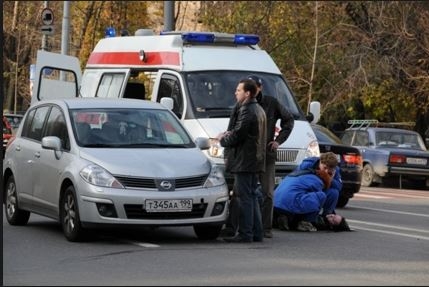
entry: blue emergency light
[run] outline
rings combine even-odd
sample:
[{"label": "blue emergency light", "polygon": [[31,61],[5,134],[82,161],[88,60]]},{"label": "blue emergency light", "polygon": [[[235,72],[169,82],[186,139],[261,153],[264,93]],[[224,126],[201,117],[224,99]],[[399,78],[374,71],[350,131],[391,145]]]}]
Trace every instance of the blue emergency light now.
[{"label": "blue emergency light", "polygon": [[115,37],[116,36],[116,32],[115,28],[111,27],[107,27],[105,30],[105,37],[107,38],[111,37]]},{"label": "blue emergency light", "polygon": [[201,33],[191,32],[193,33],[188,33],[182,34],[182,37],[183,41],[193,43],[213,43],[215,38],[215,35],[211,33]]},{"label": "blue emergency light", "polygon": [[236,34],[234,37],[234,43],[240,45],[256,45],[259,41],[260,40],[258,35],[244,34]]},{"label": "blue emergency light", "polygon": [[256,45],[260,39],[258,35],[250,34],[230,34],[207,32],[182,32],[169,31],[165,32],[161,32],[160,35],[181,35],[182,39],[185,43],[192,43],[196,44],[201,43],[201,44],[208,43],[225,44],[248,45]]}]

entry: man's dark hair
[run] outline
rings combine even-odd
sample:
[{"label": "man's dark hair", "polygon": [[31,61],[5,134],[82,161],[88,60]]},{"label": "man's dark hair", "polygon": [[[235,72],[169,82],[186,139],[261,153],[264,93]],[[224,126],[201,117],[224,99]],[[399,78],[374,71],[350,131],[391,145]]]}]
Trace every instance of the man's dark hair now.
[{"label": "man's dark hair", "polygon": [[243,83],[243,88],[245,92],[250,92],[250,96],[253,98],[256,97],[257,86],[256,85],[255,81],[254,81],[250,79],[243,79],[238,83]]},{"label": "man's dark hair", "polygon": [[332,230],[337,232],[342,231],[351,231],[351,230],[345,218],[343,217],[342,216],[341,222],[337,225],[332,226]]}]

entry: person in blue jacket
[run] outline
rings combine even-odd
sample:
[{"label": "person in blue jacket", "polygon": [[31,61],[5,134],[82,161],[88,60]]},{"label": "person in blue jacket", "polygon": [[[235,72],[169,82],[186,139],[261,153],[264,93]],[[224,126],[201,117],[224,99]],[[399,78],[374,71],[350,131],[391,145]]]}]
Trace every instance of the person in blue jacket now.
[{"label": "person in blue jacket", "polygon": [[318,157],[312,157],[304,159],[300,165],[291,173],[285,177],[276,189],[274,193],[274,212],[273,225],[282,229],[296,229],[302,231],[317,231],[316,226],[321,226],[320,222],[326,222],[326,230],[331,226],[346,224],[344,218],[336,214],[335,210],[342,184],[337,157],[333,152],[327,152]]}]

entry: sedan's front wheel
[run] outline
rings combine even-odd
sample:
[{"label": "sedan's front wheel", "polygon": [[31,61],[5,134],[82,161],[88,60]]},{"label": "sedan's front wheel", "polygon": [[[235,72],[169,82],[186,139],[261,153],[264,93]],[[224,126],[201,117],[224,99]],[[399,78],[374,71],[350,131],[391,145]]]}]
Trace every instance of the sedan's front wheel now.
[{"label": "sedan's front wheel", "polygon": [[86,234],[85,230],[83,229],[81,225],[75,192],[74,186],[69,186],[65,191],[61,198],[60,205],[60,218],[63,232],[68,241],[77,242],[83,240]]},{"label": "sedan's front wheel", "polygon": [[20,209],[18,205],[18,198],[15,180],[13,174],[7,179],[5,199],[6,217],[7,221],[12,225],[25,225],[28,223],[30,216],[30,212]]}]

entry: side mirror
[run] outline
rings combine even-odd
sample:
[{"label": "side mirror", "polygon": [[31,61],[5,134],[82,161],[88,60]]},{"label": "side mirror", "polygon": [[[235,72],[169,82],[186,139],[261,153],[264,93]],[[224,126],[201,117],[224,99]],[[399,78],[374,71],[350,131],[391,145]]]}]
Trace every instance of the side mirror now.
[{"label": "side mirror", "polygon": [[170,110],[173,110],[174,104],[174,102],[172,98],[167,97],[163,97],[162,99],[161,97],[160,103],[164,106]]},{"label": "side mirror", "polygon": [[202,150],[206,150],[210,148],[210,142],[209,138],[201,137],[197,137],[195,140],[195,144]]},{"label": "side mirror", "polygon": [[321,112],[320,113],[321,107],[320,102],[316,101],[314,101],[310,103],[310,107],[309,114],[312,114],[313,117],[310,123],[314,123],[314,124],[318,122],[319,121]]},{"label": "side mirror", "polygon": [[61,146],[61,139],[55,136],[48,136],[42,138],[42,144],[41,142],[42,148],[52,150],[56,153],[55,154],[56,158],[59,159],[61,154],[62,147]]}]

